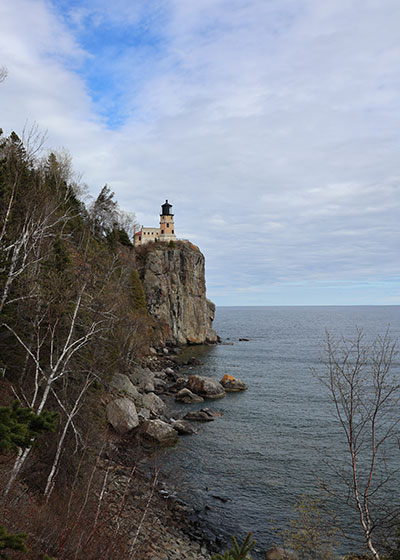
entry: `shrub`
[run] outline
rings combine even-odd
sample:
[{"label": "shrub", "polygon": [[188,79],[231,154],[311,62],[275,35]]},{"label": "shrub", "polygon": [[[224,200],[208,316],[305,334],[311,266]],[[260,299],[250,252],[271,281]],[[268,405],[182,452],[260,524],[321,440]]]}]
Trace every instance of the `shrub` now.
[{"label": "shrub", "polygon": [[251,557],[247,555],[255,545],[255,540],[251,541],[251,537],[252,533],[248,533],[248,534],[241,546],[239,546],[236,538],[232,536],[233,547],[230,551],[226,551],[223,555],[218,553],[212,557],[212,560],[251,560]]}]

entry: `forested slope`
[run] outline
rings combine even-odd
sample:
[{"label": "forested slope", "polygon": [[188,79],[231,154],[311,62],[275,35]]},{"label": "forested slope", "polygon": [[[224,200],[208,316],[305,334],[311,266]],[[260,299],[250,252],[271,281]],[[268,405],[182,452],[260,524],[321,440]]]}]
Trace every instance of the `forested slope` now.
[{"label": "forested slope", "polygon": [[[104,411],[109,398],[110,382],[115,374],[126,374],[149,353],[149,347],[159,348],[163,345],[170,330],[166,324],[148,314],[142,285],[137,268],[137,257],[127,232],[128,218],[118,207],[109,188],[104,187],[95,201],[87,208],[80,199],[80,187],[75,181],[69,158],[51,153],[43,158],[36,157],[34,148],[27,149],[17,135],[13,133],[8,137],[0,136],[0,403],[0,467],[1,483],[0,524],[7,528],[0,546],[24,549],[20,541],[6,535],[27,531],[31,558],[43,558],[44,553],[53,554],[60,558],[73,558],[77,550],[86,558],[128,558],[134,552],[127,550],[129,539],[121,537],[124,490],[120,491],[112,524],[110,512],[102,504],[111,467],[107,460],[122,439],[108,427]],[[122,474],[129,482],[136,472],[132,465]],[[131,462],[140,451],[131,439],[127,445],[132,447]],[[168,251],[167,245],[159,250]]]}]

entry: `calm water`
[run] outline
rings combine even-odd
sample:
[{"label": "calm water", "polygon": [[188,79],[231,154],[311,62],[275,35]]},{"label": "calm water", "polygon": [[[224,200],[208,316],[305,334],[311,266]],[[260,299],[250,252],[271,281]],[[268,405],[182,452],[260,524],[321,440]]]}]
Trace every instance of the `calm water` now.
[{"label": "calm water", "polygon": [[[246,382],[249,388],[245,393],[229,394],[224,400],[210,401],[205,405],[220,411],[223,415],[210,424],[202,424],[197,435],[180,439],[179,444],[171,453],[179,493],[197,504],[209,524],[225,537],[233,533],[241,537],[253,530],[260,551],[268,548],[274,540],[270,524],[284,525],[292,514],[294,501],[302,494],[316,494],[318,476],[328,482],[331,478],[330,470],[325,466],[324,458],[339,456],[343,448],[343,438],[325,389],[313,376],[309,369],[319,366],[325,329],[334,334],[354,335],[356,325],[362,327],[367,337],[383,334],[389,325],[393,338],[400,338],[400,306],[365,307],[232,307],[218,308],[214,326],[224,341],[233,342],[233,345],[219,345],[210,349],[193,349],[199,353],[205,365],[193,368],[193,372],[221,379],[227,372]],[[179,411],[200,408],[204,405],[180,405]],[[397,492],[400,485],[398,479],[393,488]],[[238,342],[244,336],[249,342]]]}]

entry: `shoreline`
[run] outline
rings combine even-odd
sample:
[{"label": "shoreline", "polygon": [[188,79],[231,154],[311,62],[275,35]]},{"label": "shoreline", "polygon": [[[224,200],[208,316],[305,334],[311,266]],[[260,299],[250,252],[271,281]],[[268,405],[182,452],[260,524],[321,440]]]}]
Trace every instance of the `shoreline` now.
[{"label": "shoreline", "polygon": [[[131,462],[129,450],[136,454],[138,450],[142,457],[138,464],[139,478],[142,491],[152,498],[146,503],[146,514],[137,540],[140,545],[141,559],[156,560],[211,560],[211,556],[220,551],[224,545],[218,535],[202,516],[196,505],[184,500],[179,496],[171,483],[171,474],[162,465],[166,454],[173,453],[173,448],[158,444],[145,442],[135,434],[133,444],[119,447],[119,457],[113,460],[115,471],[122,470],[122,480],[126,478],[127,464]],[[179,377],[186,377],[191,368],[203,365],[198,357],[214,345],[201,344],[169,349],[167,354],[160,350],[156,354],[152,353],[143,359],[142,366],[157,372],[171,367]],[[167,405],[167,414],[172,415],[174,394],[166,390],[158,394]],[[155,472],[158,479],[154,485]],[[193,437],[188,435],[180,437]]]}]

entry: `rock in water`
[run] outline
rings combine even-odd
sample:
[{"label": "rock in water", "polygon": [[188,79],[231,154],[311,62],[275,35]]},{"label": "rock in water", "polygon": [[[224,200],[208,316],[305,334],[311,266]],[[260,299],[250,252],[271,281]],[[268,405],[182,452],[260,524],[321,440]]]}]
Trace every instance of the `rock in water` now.
[{"label": "rock in water", "polygon": [[219,382],[214,379],[208,377],[202,376],[194,375],[189,377],[186,386],[192,392],[205,398],[213,399],[217,399],[225,397],[226,393],[223,387]]},{"label": "rock in water", "polygon": [[200,410],[187,413],[184,417],[184,420],[196,421],[201,422],[206,422],[213,421],[215,417],[215,415],[208,409],[202,409]]},{"label": "rock in water", "polygon": [[128,432],[139,425],[139,420],[135,405],[129,398],[119,398],[112,401],[108,404],[106,409],[107,419],[116,431],[122,435]]},{"label": "rock in water", "polygon": [[163,421],[159,419],[150,420],[145,423],[144,428],[143,434],[148,438],[162,445],[172,445],[176,443],[178,436],[178,432],[170,425]]},{"label": "rock in water", "polygon": [[220,383],[227,392],[236,392],[240,391],[247,390],[248,387],[246,386],[244,382],[241,381],[230,375],[226,374],[221,380]]},{"label": "rock in water", "polygon": [[169,391],[173,393],[176,393],[182,389],[186,386],[186,378],[180,377],[179,377],[174,384],[169,387]]},{"label": "rock in water", "polygon": [[196,431],[192,426],[191,426],[189,422],[185,422],[184,420],[175,420],[177,421],[173,421],[172,425],[175,430],[180,434],[185,435],[191,435],[197,432]]},{"label": "rock in water", "polygon": [[200,396],[195,394],[187,388],[182,389],[176,393],[175,397],[175,401],[180,402],[182,402],[188,404],[196,402],[202,402],[205,400]]}]

